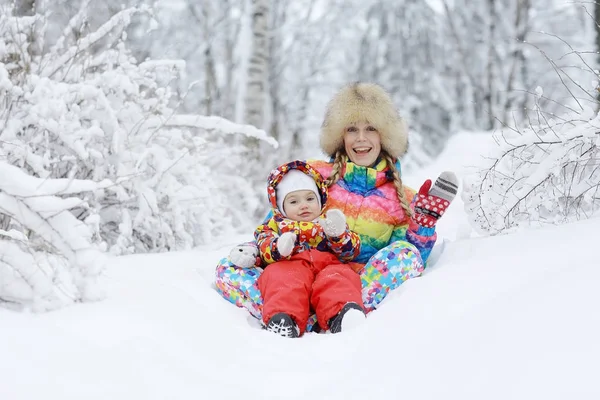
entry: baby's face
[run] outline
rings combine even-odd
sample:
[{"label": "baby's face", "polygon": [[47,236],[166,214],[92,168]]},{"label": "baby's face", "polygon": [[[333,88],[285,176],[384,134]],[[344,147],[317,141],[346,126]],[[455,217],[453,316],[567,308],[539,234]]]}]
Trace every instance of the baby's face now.
[{"label": "baby's face", "polygon": [[307,222],[313,221],[315,219],[320,215],[320,206],[316,194],[310,190],[298,190],[287,194],[284,200],[283,205],[284,210],[288,218],[296,221]]}]

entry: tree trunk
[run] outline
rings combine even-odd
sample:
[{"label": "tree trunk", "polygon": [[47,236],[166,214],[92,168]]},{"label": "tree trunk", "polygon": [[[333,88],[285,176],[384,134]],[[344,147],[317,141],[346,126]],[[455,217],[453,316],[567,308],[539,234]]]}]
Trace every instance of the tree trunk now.
[{"label": "tree trunk", "polygon": [[248,70],[248,74],[247,89],[245,103],[245,123],[249,124],[261,129],[265,128],[264,111],[266,105],[267,89],[267,79],[269,56],[268,26],[269,8],[269,0],[252,0],[253,11],[252,14],[252,50]]},{"label": "tree trunk", "polygon": [[199,5],[200,12],[196,9],[196,5],[189,3],[188,8],[201,27],[203,36],[202,40],[204,48],[203,54],[204,64],[204,99],[202,103],[204,107],[202,112],[206,115],[212,115],[215,111],[215,103],[219,103],[220,97],[219,89],[216,72],[215,61],[215,57],[213,53],[213,45],[211,39],[214,27],[211,25],[214,11],[210,9],[211,5],[207,4]]},{"label": "tree trunk", "polygon": [[[224,73],[225,77],[222,88],[222,94],[221,98],[222,104],[222,112],[224,117],[235,121],[235,108],[236,88],[234,76],[237,69],[237,59],[235,58],[236,40],[239,35],[240,25],[238,20],[234,24],[230,19],[228,23],[230,25],[227,30],[227,34],[225,39],[224,58]],[[228,13],[234,8],[230,0],[222,0],[222,3]]]},{"label": "tree trunk", "polygon": [[523,48],[530,30],[529,21],[529,15],[531,7],[531,0],[519,0],[517,6],[515,17],[516,42],[514,45],[514,49],[511,54],[511,66],[506,87],[506,92],[508,97],[504,107],[504,114],[503,121],[508,124],[514,111],[513,108],[515,103],[519,104],[517,114],[519,120],[524,120],[526,116],[525,110],[528,95],[527,90],[520,94],[515,93],[515,87],[519,83],[525,88],[527,88],[527,62]]},{"label": "tree trunk", "polygon": [[32,16],[34,13],[35,5],[36,1],[34,0],[15,0],[14,2],[15,6],[14,11],[15,16]]},{"label": "tree trunk", "polygon": [[[280,99],[281,87],[283,76],[282,70],[283,68],[283,63],[274,61],[268,62],[267,69],[268,79],[269,85],[268,85],[270,101],[271,124],[268,132],[274,138],[281,143],[281,136],[280,138],[281,129],[280,125],[281,115],[284,111]],[[279,27],[284,25],[287,18],[286,6],[274,1],[271,11],[271,28]],[[283,54],[283,43],[281,35],[273,35],[267,40],[270,57],[277,59],[276,54]]]},{"label": "tree trunk", "polygon": [[487,108],[488,118],[488,124],[487,129],[491,130],[495,127],[496,95],[495,52],[495,47],[496,27],[497,19],[495,9],[495,0],[488,0],[489,12],[489,34],[488,41],[486,44],[488,51],[487,58],[486,72],[487,84],[488,82],[487,92],[484,96],[484,101]]},{"label": "tree trunk", "polygon": [[[595,2],[594,7],[594,15],[595,25],[594,23],[596,35],[595,41],[596,51],[598,55],[597,58],[597,62],[600,66],[600,9],[600,2]],[[599,104],[600,102],[600,86],[597,90],[597,97]]]}]

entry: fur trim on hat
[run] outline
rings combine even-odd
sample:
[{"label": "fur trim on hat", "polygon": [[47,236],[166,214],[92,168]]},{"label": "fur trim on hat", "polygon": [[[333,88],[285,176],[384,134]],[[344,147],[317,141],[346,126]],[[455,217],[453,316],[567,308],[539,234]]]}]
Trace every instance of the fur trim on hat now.
[{"label": "fur trim on hat", "polygon": [[335,155],[336,151],[344,147],[343,139],[345,128],[351,124],[363,121],[373,125],[378,131],[381,137],[381,146],[391,157],[398,158],[406,153],[408,146],[408,130],[405,122],[399,115],[389,94],[378,84],[357,82],[346,86],[336,93],[329,103],[321,129],[320,144],[323,151],[331,157]]}]

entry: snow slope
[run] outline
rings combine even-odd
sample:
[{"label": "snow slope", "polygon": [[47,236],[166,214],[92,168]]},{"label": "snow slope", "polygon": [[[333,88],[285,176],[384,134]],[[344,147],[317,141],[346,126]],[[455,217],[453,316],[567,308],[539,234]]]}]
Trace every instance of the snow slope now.
[{"label": "snow slope", "polygon": [[[489,238],[472,237],[466,228],[461,235],[447,225],[443,236],[449,239],[438,262],[421,277],[407,282],[391,294],[359,329],[339,334],[309,334],[299,341],[281,338],[259,329],[251,317],[219,297],[211,283],[215,264],[231,245],[249,237],[231,238],[231,242],[189,252],[154,255],[125,256],[114,260],[108,270],[108,299],[100,303],[84,304],[41,315],[15,313],[0,309],[0,400],[43,399],[47,400],[94,399],[358,399],[382,398],[433,399],[600,399],[600,387],[595,383],[600,367],[600,293],[597,289],[600,273],[593,249],[600,219],[570,225]],[[445,219],[465,222],[457,202]],[[445,165],[460,172],[462,163],[444,159]]]}]

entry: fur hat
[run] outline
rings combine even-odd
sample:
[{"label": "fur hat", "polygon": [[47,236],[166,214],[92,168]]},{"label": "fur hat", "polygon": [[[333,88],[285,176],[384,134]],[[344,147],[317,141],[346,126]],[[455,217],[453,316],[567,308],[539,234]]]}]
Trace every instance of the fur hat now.
[{"label": "fur hat", "polygon": [[365,121],[374,126],[380,134],[382,149],[394,158],[398,158],[406,153],[408,146],[408,130],[404,121],[399,115],[389,94],[378,84],[357,82],[346,86],[336,93],[329,103],[321,129],[320,144],[323,151],[330,156],[334,156],[337,150],[343,148],[344,129],[349,125],[356,122]]},{"label": "fur hat", "polygon": [[321,208],[321,196],[314,179],[305,173],[297,169],[291,169],[285,174],[276,187],[277,205],[280,212],[286,217],[287,216],[284,210],[283,203],[286,196],[291,192],[303,190],[309,190],[314,192],[320,208]]}]

